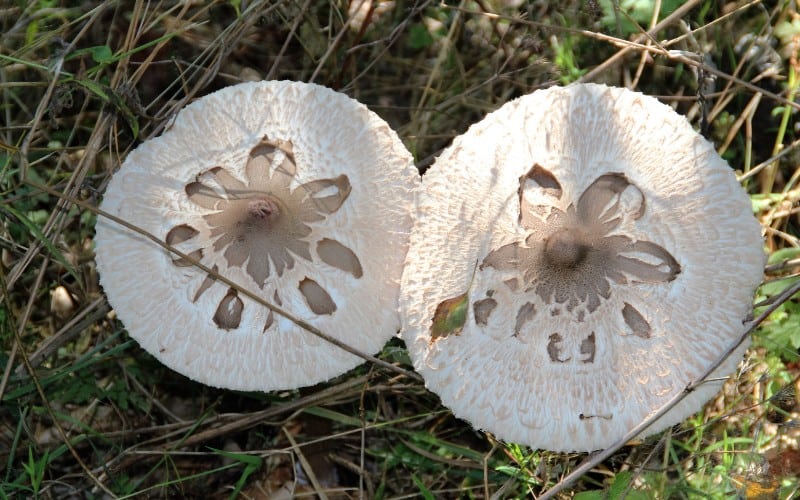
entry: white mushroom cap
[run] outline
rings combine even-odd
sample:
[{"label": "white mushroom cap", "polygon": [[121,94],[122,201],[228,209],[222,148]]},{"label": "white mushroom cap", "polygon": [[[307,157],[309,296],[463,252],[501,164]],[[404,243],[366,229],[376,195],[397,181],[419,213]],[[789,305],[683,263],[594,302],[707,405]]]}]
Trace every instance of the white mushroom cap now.
[{"label": "white mushroom cap", "polygon": [[[198,100],[180,112],[170,130],[133,151],[107,187],[102,209],[156,236],[249,291],[364,353],[375,353],[400,329],[398,310],[399,283],[408,243],[419,176],[409,153],[386,122],[350,97],[316,85],[291,82],[256,82],[231,86]],[[210,385],[245,390],[268,390],[292,388],[324,381],[358,365],[363,360],[319,338],[145,238],[104,218],[98,219],[96,239],[97,263],[105,293],[133,338],[163,363],[191,378]]]},{"label": "white mushroom cap", "polygon": [[[607,447],[644,420],[706,370],[741,337],[764,264],[760,226],[752,215],[749,201],[729,167],[685,119],[655,99],[623,89],[587,84],[539,91],[506,104],[456,139],[425,175],[403,281],[401,312],[404,322],[403,335],[416,368],[454,414],[504,439],[556,451],[587,451]],[[644,432],[649,435],[684,419],[719,390],[722,381],[706,382]],[[746,346],[739,348],[714,374],[724,376],[735,370]]]}]

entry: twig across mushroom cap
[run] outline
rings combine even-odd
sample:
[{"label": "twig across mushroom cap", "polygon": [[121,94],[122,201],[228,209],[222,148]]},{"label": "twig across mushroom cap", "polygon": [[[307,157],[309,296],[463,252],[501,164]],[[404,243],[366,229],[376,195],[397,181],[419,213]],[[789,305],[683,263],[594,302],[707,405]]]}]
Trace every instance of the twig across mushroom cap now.
[{"label": "twig across mushroom cap", "polygon": [[[102,208],[158,237],[190,258],[185,260],[106,220],[99,220],[96,239],[98,267],[106,294],[131,335],[168,366],[206,384],[246,390],[293,388],[329,379],[359,364],[360,359],[314,336],[289,320],[249,299],[240,289],[255,294],[364,352],[374,353],[400,328],[397,307],[399,284],[411,226],[414,199],[419,179],[411,157],[390,127],[358,102],[320,86],[290,82],[260,82],[235,85],[200,99],[182,111],[169,131],[134,150],[108,186]],[[239,285],[239,290],[194,267],[194,260]]]},{"label": "twig across mushroom cap", "polygon": [[[456,139],[425,175],[401,295],[405,339],[416,367],[455,414],[505,439],[553,450],[589,451],[610,445],[698,376],[740,337],[764,265],[759,226],[749,211],[749,202],[726,163],[680,116],[654,99],[627,90],[589,84],[536,92],[505,105]],[[687,416],[716,391],[720,383],[707,383],[647,430],[653,433]],[[741,357],[744,347],[718,369],[716,375],[731,373]],[[720,263],[718,253],[737,256],[729,263]]]}]

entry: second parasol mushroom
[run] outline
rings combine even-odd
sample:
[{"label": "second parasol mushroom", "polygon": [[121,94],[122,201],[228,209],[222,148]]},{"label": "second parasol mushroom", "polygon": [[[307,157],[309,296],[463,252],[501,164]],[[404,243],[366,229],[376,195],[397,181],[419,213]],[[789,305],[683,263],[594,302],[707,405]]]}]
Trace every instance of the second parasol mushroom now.
[{"label": "second parasol mushroom", "polygon": [[[505,439],[555,451],[588,451],[607,447],[644,420],[706,370],[742,337],[754,290],[761,280],[764,258],[760,229],[747,198],[729,167],[685,119],[655,99],[623,89],[587,84],[539,91],[506,104],[456,139],[423,178],[418,214],[403,279],[403,335],[416,368],[454,414]],[[721,380],[707,381],[644,432],[654,433],[687,417],[719,390]],[[732,373],[742,358],[746,342],[714,372],[714,378]]]}]

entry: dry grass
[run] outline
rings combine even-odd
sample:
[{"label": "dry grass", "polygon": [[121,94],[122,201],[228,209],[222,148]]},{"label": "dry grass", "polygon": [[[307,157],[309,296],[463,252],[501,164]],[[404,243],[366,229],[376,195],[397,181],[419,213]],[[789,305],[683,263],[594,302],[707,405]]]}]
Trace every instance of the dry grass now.
[{"label": "dry grass", "polygon": [[[514,497],[543,494],[576,468],[585,456],[549,453],[501,443],[455,419],[420,382],[369,364],[326,384],[286,393],[245,394],[202,387],[163,367],[127,337],[99,289],[92,253],[94,211],[111,173],[139,142],[162,132],[175,112],[193,99],[236,82],[261,78],[312,81],[347,93],[377,112],[397,130],[423,171],[454,136],[504,102],[541,87],[583,79],[635,88],[671,103],[714,141],[751,192],[772,258],[759,299],[774,297],[797,283],[800,159],[795,122],[800,21],[793,2],[688,1],[672,15],[645,13],[638,28],[622,11],[615,20],[611,2],[490,1],[362,3],[308,1],[140,2],[64,2],[0,0],[0,244],[2,248],[0,327],[0,459],[4,465],[0,496],[60,498],[121,496],[287,498],[289,489],[309,496],[389,498]],[[797,491],[800,456],[797,396],[800,305],[795,295],[784,293],[778,309],[761,327],[743,369],[705,410],[671,432],[615,452],[559,495],[591,498],[788,497]],[[402,342],[391,341],[379,358],[409,369]],[[641,3],[674,8],[677,1]],[[720,248],[721,265],[731,258]]]}]

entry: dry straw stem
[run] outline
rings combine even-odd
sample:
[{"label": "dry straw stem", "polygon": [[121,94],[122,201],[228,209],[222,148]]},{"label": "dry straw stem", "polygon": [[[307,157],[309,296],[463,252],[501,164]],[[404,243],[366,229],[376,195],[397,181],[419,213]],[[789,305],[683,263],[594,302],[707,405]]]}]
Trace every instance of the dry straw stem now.
[{"label": "dry straw stem", "polygon": [[282,429],[285,436],[291,445],[291,450],[296,453],[302,468],[312,485],[314,490],[319,496],[321,500],[327,500],[327,496],[320,483],[315,473],[313,468],[295,439],[289,431],[285,427]]},{"label": "dry straw stem", "polygon": [[[221,414],[199,421],[192,421],[106,434],[105,438],[122,438],[129,434],[158,434],[154,438],[142,441],[120,452],[110,461],[105,463],[94,471],[99,474],[101,480],[107,479],[104,472],[112,469],[123,470],[146,458],[149,453],[163,454],[181,448],[188,447],[255,426],[271,419],[325,403],[336,397],[354,396],[362,391],[363,386],[369,382],[370,377],[365,375],[353,378],[298,399],[274,405],[264,410],[243,414]],[[151,448],[148,453],[142,452],[149,447]]]}]

